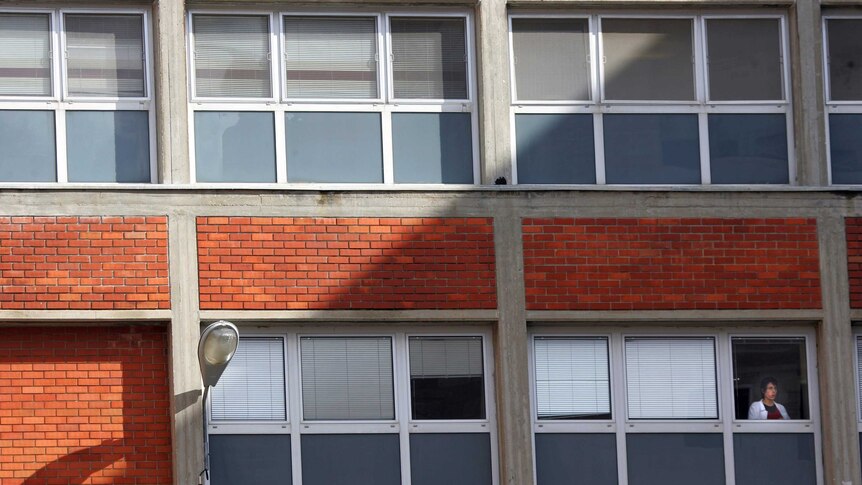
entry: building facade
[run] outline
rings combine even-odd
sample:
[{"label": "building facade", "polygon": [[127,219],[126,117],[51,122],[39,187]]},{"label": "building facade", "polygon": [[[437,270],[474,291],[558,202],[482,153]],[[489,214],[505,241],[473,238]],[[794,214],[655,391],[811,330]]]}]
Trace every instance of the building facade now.
[{"label": "building facade", "polygon": [[[152,2],[0,2],[0,425],[0,483],[415,484],[749,484],[862,485],[862,326],[862,214],[858,188],[862,181],[862,14],[853,1],[707,2],[603,1],[274,2],[156,0]],[[222,318],[238,325],[242,338],[235,358],[204,407],[196,350],[202,326]]]}]

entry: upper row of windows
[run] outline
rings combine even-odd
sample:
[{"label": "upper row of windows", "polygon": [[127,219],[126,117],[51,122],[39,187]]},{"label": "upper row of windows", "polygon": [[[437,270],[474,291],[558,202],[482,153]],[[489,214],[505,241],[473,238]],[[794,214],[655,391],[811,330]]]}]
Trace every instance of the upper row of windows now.
[{"label": "upper row of windows", "polygon": [[[188,33],[193,182],[334,183],[475,183],[479,177],[475,68],[470,16],[462,14],[295,14],[202,12],[189,15]],[[794,173],[787,22],[781,15],[740,16],[688,15],[630,15],[510,16],[512,89],[511,125],[515,184],[790,184]],[[154,122],[147,12],[82,10],[0,11],[0,175],[0,182],[150,182],[155,180]],[[826,33],[828,135],[832,184],[862,184],[862,82],[860,78],[862,18],[827,18]]]}]

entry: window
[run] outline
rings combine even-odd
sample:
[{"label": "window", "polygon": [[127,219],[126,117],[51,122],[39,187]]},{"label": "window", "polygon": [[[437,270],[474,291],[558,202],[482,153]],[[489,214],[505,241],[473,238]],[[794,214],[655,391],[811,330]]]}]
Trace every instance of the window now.
[{"label": "window", "polygon": [[862,63],[862,47],[860,47],[860,29],[862,29],[862,18],[848,17],[825,17],[824,22],[824,30],[826,38],[826,99],[827,105],[830,176],[831,184],[862,184],[862,142],[858,135],[862,127],[862,72],[859,67]]},{"label": "window", "polygon": [[413,419],[427,420],[485,419],[485,414],[482,339],[478,337],[409,337],[411,410]]},{"label": "window", "polygon": [[785,22],[781,16],[622,16],[600,15],[537,17],[525,15],[512,15],[510,26],[512,48],[514,153],[517,184],[789,184],[791,180],[790,105],[786,59]]},{"label": "window", "polygon": [[471,45],[469,14],[437,14],[425,16],[390,14],[223,13],[195,12],[190,17],[190,43],[192,70],[192,118],[194,141],[194,177],[196,182],[423,184],[473,184],[478,174]]},{"label": "window", "polygon": [[733,338],[732,345],[734,375],[735,419],[770,420],[809,419],[807,369],[805,347],[805,340],[801,338],[784,339],[770,338]]},{"label": "window", "polygon": [[109,182],[148,183],[154,180],[155,167],[151,136],[154,120],[151,100],[147,14],[142,11],[78,11],[62,10],[0,10],[0,146],[5,147],[0,156],[0,182]]},{"label": "window", "polygon": [[538,420],[579,419],[611,419],[608,347],[607,338],[563,338],[537,337],[533,340],[535,361],[535,387],[537,414]]},{"label": "window", "polygon": [[284,366],[284,342],[282,338],[251,337],[241,339],[234,356],[217,384],[213,389],[211,400],[211,415],[213,421],[286,421]]}]

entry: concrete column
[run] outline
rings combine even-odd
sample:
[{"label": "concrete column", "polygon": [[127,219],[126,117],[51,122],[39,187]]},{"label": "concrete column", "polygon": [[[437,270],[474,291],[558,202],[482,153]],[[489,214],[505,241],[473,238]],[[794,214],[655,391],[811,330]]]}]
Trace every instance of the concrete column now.
[{"label": "concrete column", "polygon": [[510,207],[494,219],[497,288],[499,319],[495,334],[495,357],[497,412],[500,447],[500,483],[504,485],[524,485],[533,483],[532,439],[531,430],[528,343],[526,321],[524,273],[523,265],[521,220]]},{"label": "concrete column", "polygon": [[170,375],[172,430],[173,476],[175,485],[197,484],[199,475],[204,468],[202,407],[200,402],[202,383],[197,356],[197,345],[200,333],[197,266],[196,227],[195,217],[188,215],[174,215],[169,216],[169,253],[172,318],[170,328]]},{"label": "concrete column", "polygon": [[785,59],[785,63],[789,62],[792,70],[794,133],[796,151],[798,184],[808,186],[828,186],[826,155],[823,78],[823,58],[822,54],[823,40],[820,0],[797,0],[790,19],[791,47],[791,59]]},{"label": "concrete column", "polygon": [[497,177],[505,177],[508,183],[512,183],[509,118],[510,100],[508,26],[506,0],[482,0],[477,7],[477,12],[478,92],[480,151],[482,172],[481,184],[494,184]]},{"label": "concrete column", "polygon": [[188,121],[188,91],[185,34],[185,7],[184,0],[153,0],[153,6],[155,103],[156,107],[156,134],[159,183],[180,184],[189,183],[190,179]]},{"label": "concrete column", "polygon": [[862,484],[862,473],[860,469],[860,452],[856,421],[853,342],[850,316],[847,253],[844,219],[839,214],[820,216],[817,220],[823,301],[823,320],[818,330],[818,358],[824,473],[825,483],[829,485],[853,485]]}]

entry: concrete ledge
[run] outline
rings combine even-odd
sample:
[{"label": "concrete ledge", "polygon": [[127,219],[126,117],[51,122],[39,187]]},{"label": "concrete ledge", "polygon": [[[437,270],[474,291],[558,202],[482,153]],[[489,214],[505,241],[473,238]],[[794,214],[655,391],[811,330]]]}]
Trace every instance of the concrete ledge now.
[{"label": "concrete ledge", "polygon": [[352,322],[365,324],[369,323],[390,324],[397,325],[405,322],[414,323],[428,322],[436,324],[442,322],[456,322],[460,324],[469,324],[469,322],[481,322],[496,321],[499,313],[495,310],[327,310],[265,311],[243,310],[206,310],[200,312],[201,321],[228,320],[235,323],[252,322],[287,323],[308,323],[326,325],[333,322],[346,323]]},{"label": "concrete ledge", "polygon": [[146,323],[153,323],[158,321],[167,322],[171,320],[171,310],[0,310],[0,325],[10,324],[57,325],[65,325],[71,323],[109,324],[114,323],[121,324],[141,322]]},{"label": "concrete ledge", "polygon": [[544,323],[557,324],[567,323],[584,325],[601,323],[636,324],[671,323],[675,325],[693,326],[723,324],[738,324],[742,323],[756,325],[764,324],[773,325],[784,322],[793,323],[813,323],[822,320],[823,310],[661,310],[659,311],[527,311],[527,319],[530,325],[540,325]]}]

